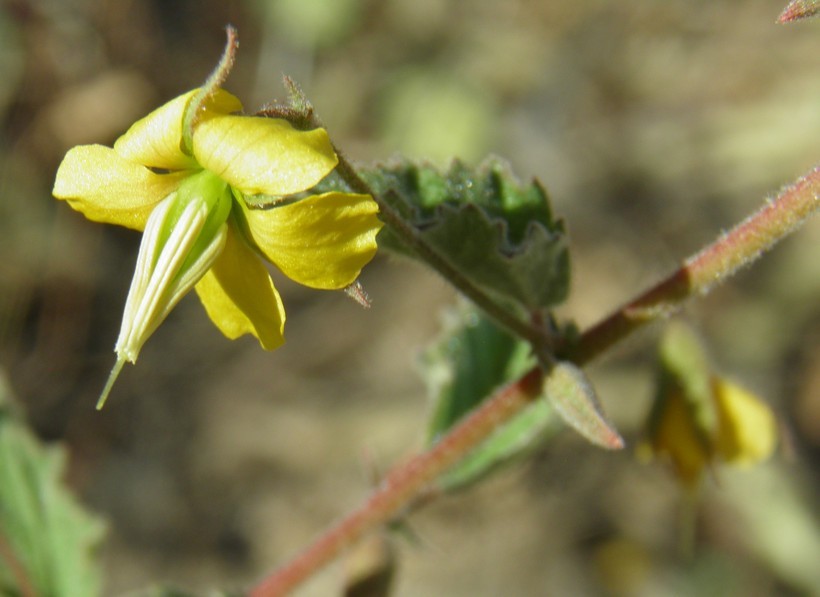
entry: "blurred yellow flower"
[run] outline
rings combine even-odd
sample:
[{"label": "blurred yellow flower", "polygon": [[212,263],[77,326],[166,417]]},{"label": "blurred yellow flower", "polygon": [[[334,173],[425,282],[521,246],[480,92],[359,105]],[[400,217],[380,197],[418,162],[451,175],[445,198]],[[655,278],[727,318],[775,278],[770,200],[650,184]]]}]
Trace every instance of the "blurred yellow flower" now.
[{"label": "blurred yellow flower", "polygon": [[697,484],[704,469],[711,459],[708,442],[698,428],[682,393],[674,392],[667,396],[657,417],[655,427],[651,430],[650,445],[652,453],[663,458],[668,458],[674,469],[675,473],[684,485],[693,486]]},{"label": "blurred yellow flower", "polygon": [[713,388],[716,408],[718,415],[718,427],[715,442],[715,451],[726,462],[742,466],[752,465],[766,459],[773,453],[777,440],[777,425],[775,417],[767,405],[756,396],[735,384],[719,378],[713,378]]},{"label": "blurred yellow flower", "polygon": [[664,335],[661,344],[659,388],[648,426],[648,437],[641,453],[669,459],[680,482],[688,488],[696,488],[705,470],[719,461],[734,465],[752,465],[768,458],[774,450],[777,440],[777,426],[775,416],[765,402],[737,385],[711,373],[699,342],[688,328],[680,324],[672,324]]},{"label": "blurred yellow flower", "polygon": [[[58,169],[53,193],[92,220],[144,230],[137,266],[126,304],[120,335],[116,345],[117,362],[97,406],[101,408],[124,362],[135,362],[143,344],[190,288],[195,288],[211,320],[229,339],[252,333],[266,350],[282,345],[285,314],[281,301],[260,256],[296,282],[318,289],[340,289],[352,284],[376,252],[376,235],[383,224],[377,219],[378,206],[369,195],[331,192],[285,201],[287,197],[310,189],[334,169],[338,161],[325,129],[297,130],[284,120],[241,115],[242,104],[234,95],[217,88],[198,107],[186,141],[183,120],[198,90],[180,95],[137,122],[111,148],[98,145],[78,146],[69,151]],[[251,208],[245,198],[264,194],[266,209]]]}]

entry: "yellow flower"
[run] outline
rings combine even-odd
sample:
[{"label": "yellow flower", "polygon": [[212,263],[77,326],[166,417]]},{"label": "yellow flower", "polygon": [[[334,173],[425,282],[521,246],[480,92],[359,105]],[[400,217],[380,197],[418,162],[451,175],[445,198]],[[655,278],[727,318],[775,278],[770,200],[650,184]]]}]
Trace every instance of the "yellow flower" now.
[{"label": "yellow flower", "polygon": [[698,486],[704,471],[719,460],[734,465],[751,465],[765,460],[773,452],[777,439],[776,420],[771,410],[762,400],[738,386],[712,373],[700,343],[691,330],[681,324],[673,323],[667,329],[662,340],[658,391],[649,421],[648,442],[643,451],[669,459],[680,482],[691,490]]},{"label": "yellow flower", "polygon": [[[186,144],[183,119],[196,90],[177,97],[134,124],[111,148],[98,145],[78,146],[69,151],[58,169],[53,193],[91,220],[145,230],[116,348],[117,362],[97,406],[101,407],[124,362],[135,362],[142,346],[175,305],[194,286],[212,322],[230,339],[252,333],[265,349],[273,350],[282,344],[285,315],[281,300],[261,259],[267,260],[296,282],[318,289],[340,289],[352,284],[377,251],[375,237],[382,224],[377,218],[378,206],[369,195],[330,192],[286,201],[287,197],[310,189],[334,169],[338,161],[325,129],[297,130],[284,120],[240,115],[242,105],[236,97],[218,88],[199,107]],[[268,208],[253,209],[245,198],[264,194]]]},{"label": "yellow flower", "polygon": [[716,451],[724,461],[740,466],[749,466],[766,459],[773,453],[777,440],[777,422],[770,408],[760,399],[743,388],[731,382],[715,377],[713,381],[713,389],[718,417],[718,426],[715,447]]},{"label": "yellow flower", "polygon": [[650,439],[650,447],[653,454],[669,460],[678,479],[687,487],[696,486],[704,469],[709,463],[711,459],[709,443],[693,417],[691,406],[680,391],[673,391],[666,396],[655,417]]}]

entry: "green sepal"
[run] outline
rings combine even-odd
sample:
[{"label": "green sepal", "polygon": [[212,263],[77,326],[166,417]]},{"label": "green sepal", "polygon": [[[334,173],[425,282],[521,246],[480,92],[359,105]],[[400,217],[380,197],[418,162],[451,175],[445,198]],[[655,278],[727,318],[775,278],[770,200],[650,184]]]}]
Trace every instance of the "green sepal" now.
[{"label": "green sepal", "polygon": [[182,214],[191,202],[199,202],[207,208],[207,217],[180,269],[181,274],[186,271],[207,251],[222,228],[231,212],[233,198],[231,188],[221,178],[207,170],[203,170],[184,179],[175,193],[169,197],[172,203],[161,225],[157,250],[153,253],[155,261],[159,256],[162,248],[171,236]]},{"label": "green sepal", "polygon": [[100,595],[102,573],[96,553],[105,531],[104,522],[84,510],[62,483],[66,458],[65,452],[59,447],[44,447],[28,429],[11,401],[10,393],[0,374],[0,533],[4,551],[0,559],[0,594],[13,596],[30,594],[60,597]]},{"label": "green sepal", "polygon": [[202,203],[207,208],[208,216],[199,234],[199,239],[191,250],[199,253],[208,244],[227,218],[231,210],[232,202],[232,194],[226,182],[208,170],[202,170],[185,178],[181,183],[174,194],[170,196],[171,206],[163,222],[159,237],[159,244],[164,245],[188,205],[194,201]]},{"label": "green sepal", "polygon": [[706,445],[710,442],[707,438],[714,436],[717,419],[712,393],[711,369],[707,356],[699,339],[689,326],[679,321],[672,321],[666,326],[659,345],[659,355],[657,393],[650,416],[650,428],[655,428],[657,419],[661,416],[665,407],[665,398],[677,392],[683,396],[692,415],[695,427]]},{"label": "green sepal", "polygon": [[[565,299],[568,291],[570,268],[567,240],[563,221],[553,218],[545,190],[536,180],[526,186],[517,182],[504,162],[493,157],[474,169],[456,160],[445,173],[429,165],[398,159],[387,164],[364,168],[358,172],[380,196],[409,223],[414,231],[471,281],[503,302],[511,302],[530,312],[554,306]],[[418,259],[387,225],[377,237],[379,247]],[[331,177],[320,185],[326,188],[341,184]]]},{"label": "green sepal", "polygon": [[215,94],[227,78],[233,66],[238,45],[237,31],[231,24],[226,27],[227,38],[226,45],[218,63],[203,84],[189,100],[183,113],[182,120],[182,129],[181,150],[188,156],[193,156],[193,130],[198,115],[207,98]]},{"label": "green sepal", "polygon": [[[474,310],[466,307],[453,314],[449,329],[423,356],[424,371],[433,399],[433,407],[428,428],[428,444],[433,444],[454,425],[501,386],[520,377],[536,364],[527,344],[501,330]],[[538,447],[560,428],[559,420],[545,400],[536,400],[516,417],[496,430],[494,434],[437,480],[438,487],[447,491],[454,491],[476,482],[506,463]]]}]

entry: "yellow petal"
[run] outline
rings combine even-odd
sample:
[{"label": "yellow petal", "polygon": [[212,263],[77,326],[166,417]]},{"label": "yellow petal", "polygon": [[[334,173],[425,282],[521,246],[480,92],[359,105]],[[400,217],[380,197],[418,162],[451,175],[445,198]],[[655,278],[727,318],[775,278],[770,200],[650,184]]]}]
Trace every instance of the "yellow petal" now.
[{"label": "yellow petal", "polygon": [[73,209],[82,212],[89,220],[120,225],[139,230],[143,229],[150,213],[155,205],[176,189],[187,173],[157,174],[142,166],[124,159],[111,148],[98,145],[86,145],[73,148],[66,155],[57,171],[53,194],[59,199],[67,200]]},{"label": "yellow petal", "polygon": [[349,285],[357,278],[361,270],[374,256],[377,248],[375,236],[383,224],[377,217],[378,207],[370,196],[334,192],[309,197],[294,203],[263,210],[244,209],[250,235],[262,253],[286,275],[295,281],[314,288],[338,289]]},{"label": "yellow petal", "polygon": [[775,418],[768,406],[761,400],[746,390],[726,380],[715,378],[713,384],[715,398],[719,421],[716,448],[720,454],[727,462],[740,465],[751,465],[766,459],[773,452],[777,438],[777,427]]},{"label": "yellow petal", "polygon": [[283,120],[248,116],[217,116],[199,122],[194,129],[193,138],[194,155],[201,165],[220,176],[235,188],[248,195],[261,194],[279,196],[301,192],[315,185],[336,167],[337,159],[325,130],[299,131]]},{"label": "yellow petal", "polygon": [[[188,103],[197,90],[193,90],[168,102],[131,126],[127,132],[116,141],[114,148],[122,157],[146,166],[170,170],[178,170],[196,168],[197,164],[194,158],[183,153],[181,147],[183,114]],[[228,114],[242,109],[241,103],[236,97],[225,91],[220,89],[204,103],[201,118],[206,119],[211,116]]]},{"label": "yellow petal", "polygon": [[656,426],[652,431],[651,444],[656,455],[669,457],[679,479],[687,487],[694,487],[700,479],[703,470],[710,461],[709,448],[698,434],[691,407],[679,391],[674,391],[664,398],[663,410],[659,415]]},{"label": "yellow petal", "polygon": [[232,223],[229,229],[226,245],[209,272],[196,284],[196,290],[210,318],[223,334],[231,340],[248,333],[258,338],[263,348],[272,350],[280,346],[284,341],[283,333],[285,314],[280,298],[261,260],[241,239]]}]

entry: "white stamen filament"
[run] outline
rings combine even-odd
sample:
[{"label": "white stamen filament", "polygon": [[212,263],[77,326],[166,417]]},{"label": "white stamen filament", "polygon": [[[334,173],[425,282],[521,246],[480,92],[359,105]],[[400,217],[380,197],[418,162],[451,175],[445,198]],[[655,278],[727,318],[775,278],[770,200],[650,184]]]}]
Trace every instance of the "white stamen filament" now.
[{"label": "white stamen filament", "polygon": [[192,201],[187,204],[164,244],[160,246],[160,235],[167,224],[166,219],[176,197],[172,195],[155,208],[147,222],[124,312],[122,325],[115,349],[117,359],[96,407],[101,409],[125,362],[135,363],[141,347],[185,294],[202,278],[222,251],[227,240],[227,223],[222,224],[208,245],[185,270],[180,270],[197,242],[208,218],[208,205],[203,201]]},{"label": "white stamen filament", "polygon": [[[158,243],[158,238],[166,215],[173,203],[176,194],[174,193],[161,202],[152,212],[147,221],[139,251],[134,275],[125,304],[123,320],[123,328],[120,333],[120,340],[123,335],[126,322],[133,319],[128,315],[135,309],[135,305],[144,294],[147,285],[150,279],[152,266],[156,260],[156,253],[159,248]],[[120,344],[119,338],[116,346]]]},{"label": "white stamen filament", "polygon": [[132,354],[125,354],[130,362],[134,362],[141,346],[147,338],[162,323],[158,316],[161,312],[160,303],[164,301],[171,282],[177,274],[197,239],[207,218],[207,207],[201,202],[191,202],[185,208],[163,247],[149,278],[147,286],[139,299],[133,321],[133,325],[123,343],[123,351],[127,350]]},{"label": "white stamen filament", "polygon": [[[149,217],[138,257],[135,274],[125,307],[122,326],[115,348],[117,355],[132,363],[135,362],[142,344],[150,333],[148,329],[157,304],[162,297],[161,284],[169,275],[173,275],[187,255],[187,251],[180,251],[186,244],[189,249],[200,232],[206,216],[204,206],[199,210],[195,201],[186,206],[165,244],[160,248],[158,244],[158,239],[174,197],[168,197]],[[198,214],[202,214],[200,218],[194,218]],[[155,254],[160,250],[159,257]],[[158,321],[153,329],[159,325]]]}]

